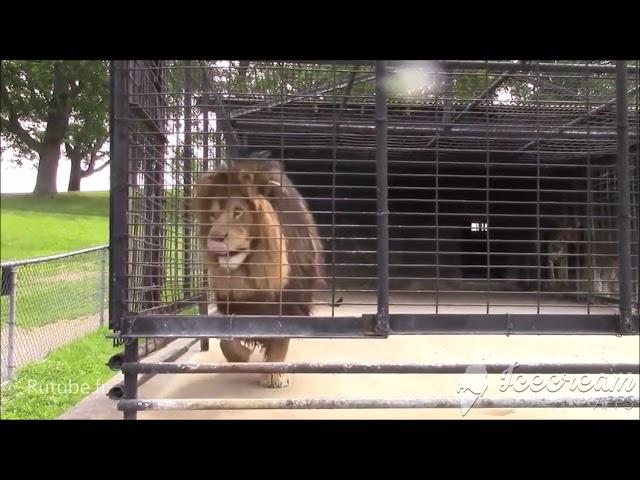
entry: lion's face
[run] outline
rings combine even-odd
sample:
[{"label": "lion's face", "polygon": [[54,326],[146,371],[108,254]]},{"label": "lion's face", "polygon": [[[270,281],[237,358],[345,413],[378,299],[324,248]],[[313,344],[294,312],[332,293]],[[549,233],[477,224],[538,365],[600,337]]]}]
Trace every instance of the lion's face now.
[{"label": "lion's face", "polygon": [[[280,170],[263,166],[260,170],[256,164],[246,163],[230,169],[223,169],[206,174],[198,180],[193,201],[193,212],[197,220],[200,249],[204,255],[204,259],[210,272],[217,276],[216,282],[219,286],[230,275],[245,278],[249,275],[257,277],[275,277],[274,273],[265,271],[277,268],[279,272],[288,272],[287,268],[279,268],[286,260],[286,250],[279,219],[269,199],[280,186],[277,179],[280,174]],[[242,265],[246,265],[250,272],[238,270]]]},{"label": "lion's face", "polygon": [[249,198],[235,197],[226,199],[212,199],[210,209],[207,215],[203,215],[202,233],[206,235],[206,250],[210,259],[226,269],[235,270],[248,258],[252,244],[252,227],[256,225],[255,208]]}]

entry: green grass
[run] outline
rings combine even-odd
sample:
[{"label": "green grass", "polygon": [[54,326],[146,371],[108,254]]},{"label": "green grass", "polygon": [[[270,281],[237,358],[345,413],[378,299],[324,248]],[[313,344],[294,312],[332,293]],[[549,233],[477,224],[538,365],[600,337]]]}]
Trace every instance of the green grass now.
[{"label": "green grass", "polygon": [[[108,243],[108,225],[109,199],[108,192],[75,192],[60,194],[52,198],[20,194],[1,195],[0,258],[4,261],[52,255]],[[97,313],[98,309],[98,297],[100,258],[98,252],[81,256],[39,264],[17,267],[16,325],[25,328],[30,328],[61,320],[73,319]],[[8,320],[8,297],[3,296],[0,301],[0,323]]]},{"label": "green grass", "polygon": [[30,258],[56,254],[108,243],[109,192],[72,192],[58,194],[52,198],[46,197],[36,197],[25,194],[5,194],[0,197],[0,261],[5,261]]},{"label": "green grass", "polygon": [[12,382],[3,387],[0,393],[0,419],[54,419],[76,404],[80,400],[100,387],[116,374],[105,365],[107,358],[117,352],[113,347],[112,340],[105,338],[108,329],[103,328],[52,352],[45,360],[27,365],[20,369]]}]

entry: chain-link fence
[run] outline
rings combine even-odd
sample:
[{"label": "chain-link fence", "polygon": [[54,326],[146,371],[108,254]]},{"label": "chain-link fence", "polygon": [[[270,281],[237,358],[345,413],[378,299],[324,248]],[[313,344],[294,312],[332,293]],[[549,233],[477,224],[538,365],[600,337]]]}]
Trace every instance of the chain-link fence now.
[{"label": "chain-link fence", "polygon": [[2,263],[2,280],[0,330],[1,346],[0,350],[1,382],[9,380],[14,376],[16,369],[28,363],[44,359],[51,351],[103,325],[108,317],[108,246],[92,248],[38,259]]}]

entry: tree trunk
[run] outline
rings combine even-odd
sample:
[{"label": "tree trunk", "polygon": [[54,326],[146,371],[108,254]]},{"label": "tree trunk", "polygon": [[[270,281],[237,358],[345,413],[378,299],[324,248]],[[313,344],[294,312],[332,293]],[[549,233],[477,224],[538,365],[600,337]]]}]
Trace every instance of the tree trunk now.
[{"label": "tree trunk", "polygon": [[71,164],[70,175],[68,187],[68,192],[76,191],[80,191],[81,180],[82,176],[82,167],[81,169],[82,159],[80,158],[70,158]]},{"label": "tree trunk", "polygon": [[37,196],[45,196],[57,194],[57,175],[60,153],[60,145],[48,145],[44,144],[39,153],[39,161],[38,170],[35,188],[33,194]]}]

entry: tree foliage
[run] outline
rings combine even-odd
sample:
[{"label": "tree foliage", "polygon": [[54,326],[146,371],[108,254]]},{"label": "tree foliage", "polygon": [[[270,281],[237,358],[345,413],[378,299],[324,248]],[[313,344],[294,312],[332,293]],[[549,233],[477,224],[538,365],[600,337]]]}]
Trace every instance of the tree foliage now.
[{"label": "tree foliage", "polygon": [[[54,60],[40,61],[2,60],[2,105],[0,113],[1,133],[4,142],[20,154],[14,161],[21,163],[26,160],[38,160],[38,175],[34,194],[56,194],[56,179],[61,147],[65,142],[79,151],[86,152],[108,132],[108,63],[103,61],[66,61]],[[90,157],[85,157],[85,163],[90,162]]]}]

